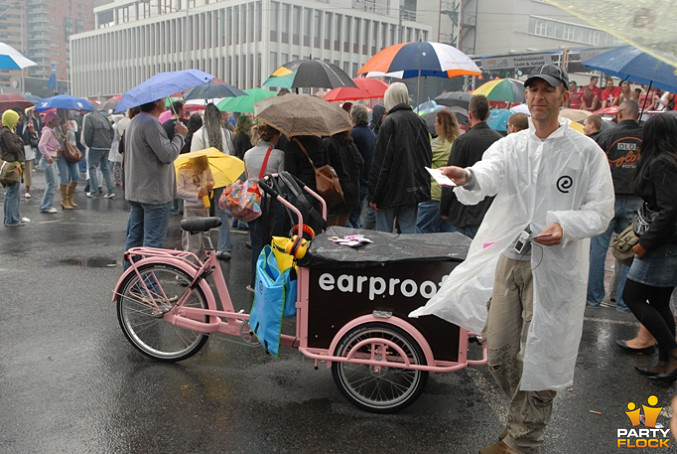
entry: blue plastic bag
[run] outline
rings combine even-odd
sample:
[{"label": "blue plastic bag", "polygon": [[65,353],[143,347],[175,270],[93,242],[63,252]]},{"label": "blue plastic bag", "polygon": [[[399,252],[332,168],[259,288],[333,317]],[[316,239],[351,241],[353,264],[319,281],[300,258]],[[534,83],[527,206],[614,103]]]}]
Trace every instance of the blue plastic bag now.
[{"label": "blue plastic bag", "polygon": [[251,311],[249,323],[251,329],[267,352],[278,357],[282,318],[286,316],[292,316],[296,314],[296,308],[297,282],[294,267],[281,271],[274,253],[269,245],[265,245],[262,250],[257,260],[254,303]]}]

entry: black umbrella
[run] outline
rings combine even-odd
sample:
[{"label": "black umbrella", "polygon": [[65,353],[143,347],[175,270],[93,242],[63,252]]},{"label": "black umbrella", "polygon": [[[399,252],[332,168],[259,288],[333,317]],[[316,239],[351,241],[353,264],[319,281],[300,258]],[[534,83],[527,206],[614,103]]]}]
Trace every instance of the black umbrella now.
[{"label": "black umbrella", "polygon": [[451,107],[454,106],[458,106],[467,109],[470,101],[472,97],[472,94],[460,91],[456,91],[452,92],[446,92],[439,95],[434,99],[437,103],[443,105]]},{"label": "black umbrella", "polygon": [[301,59],[286,63],[275,70],[272,74],[263,84],[264,87],[272,87],[292,89],[293,88],[333,88],[345,86],[350,87],[357,87],[351,77],[336,65],[318,60]]},{"label": "black umbrella", "polygon": [[184,100],[197,99],[208,99],[229,97],[246,96],[245,92],[234,86],[223,83],[214,82],[210,83],[204,84],[191,89],[183,95]]}]

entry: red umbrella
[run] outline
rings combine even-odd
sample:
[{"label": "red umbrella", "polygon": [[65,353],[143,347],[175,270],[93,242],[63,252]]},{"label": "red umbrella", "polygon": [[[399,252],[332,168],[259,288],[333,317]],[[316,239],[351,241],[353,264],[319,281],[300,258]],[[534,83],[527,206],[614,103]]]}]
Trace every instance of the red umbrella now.
[{"label": "red umbrella", "polygon": [[389,85],[381,80],[370,78],[354,78],[353,80],[357,87],[338,87],[331,90],[324,96],[325,100],[333,102],[337,101],[356,100],[382,98]]},{"label": "red umbrella", "polygon": [[26,98],[18,94],[0,94],[0,111],[4,111],[8,109],[18,108],[19,109],[24,109],[33,106],[34,104],[26,99]]}]

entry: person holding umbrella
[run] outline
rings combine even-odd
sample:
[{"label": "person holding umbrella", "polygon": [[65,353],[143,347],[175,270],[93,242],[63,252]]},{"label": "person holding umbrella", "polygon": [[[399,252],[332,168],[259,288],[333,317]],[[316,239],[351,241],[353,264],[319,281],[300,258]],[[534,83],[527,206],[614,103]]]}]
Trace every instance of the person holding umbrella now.
[{"label": "person holding umbrella", "polygon": [[[125,250],[138,246],[153,247],[163,247],[168,227],[170,205],[176,194],[175,173],[173,162],[178,156],[185,140],[188,128],[180,122],[175,123],[175,137],[170,141],[158,119],[159,115],[164,111],[164,98],[140,105],[140,114],[134,117],[126,130],[125,151],[125,197],[130,205],[130,213],[128,223]],[[128,267],[129,263],[125,261],[124,268]]]}]

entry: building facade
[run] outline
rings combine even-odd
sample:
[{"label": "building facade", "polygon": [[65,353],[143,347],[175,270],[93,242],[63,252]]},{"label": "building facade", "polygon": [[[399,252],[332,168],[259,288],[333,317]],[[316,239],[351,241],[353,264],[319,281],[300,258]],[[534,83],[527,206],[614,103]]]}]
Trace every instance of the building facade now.
[{"label": "building facade", "polygon": [[[9,44],[38,64],[24,71],[24,77],[43,81],[49,78],[52,66],[55,67],[57,80],[66,81],[69,76],[70,50],[69,41],[70,35],[94,29],[93,0],[0,0],[0,41]],[[20,72],[1,71],[0,76],[0,86],[7,84],[16,85],[15,80],[20,76]]]},{"label": "building facade", "polygon": [[276,68],[288,61],[303,58],[314,58],[334,63],[352,76],[374,54],[383,48],[401,41],[430,40],[431,27],[414,21],[406,13],[415,11],[416,3],[384,0],[339,0],[331,2],[320,0],[117,0],[94,9],[97,29],[71,37],[72,88],[75,95],[102,97],[122,93],[158,72],[192,68],[201,69],[243,89],[259,87]]}]

